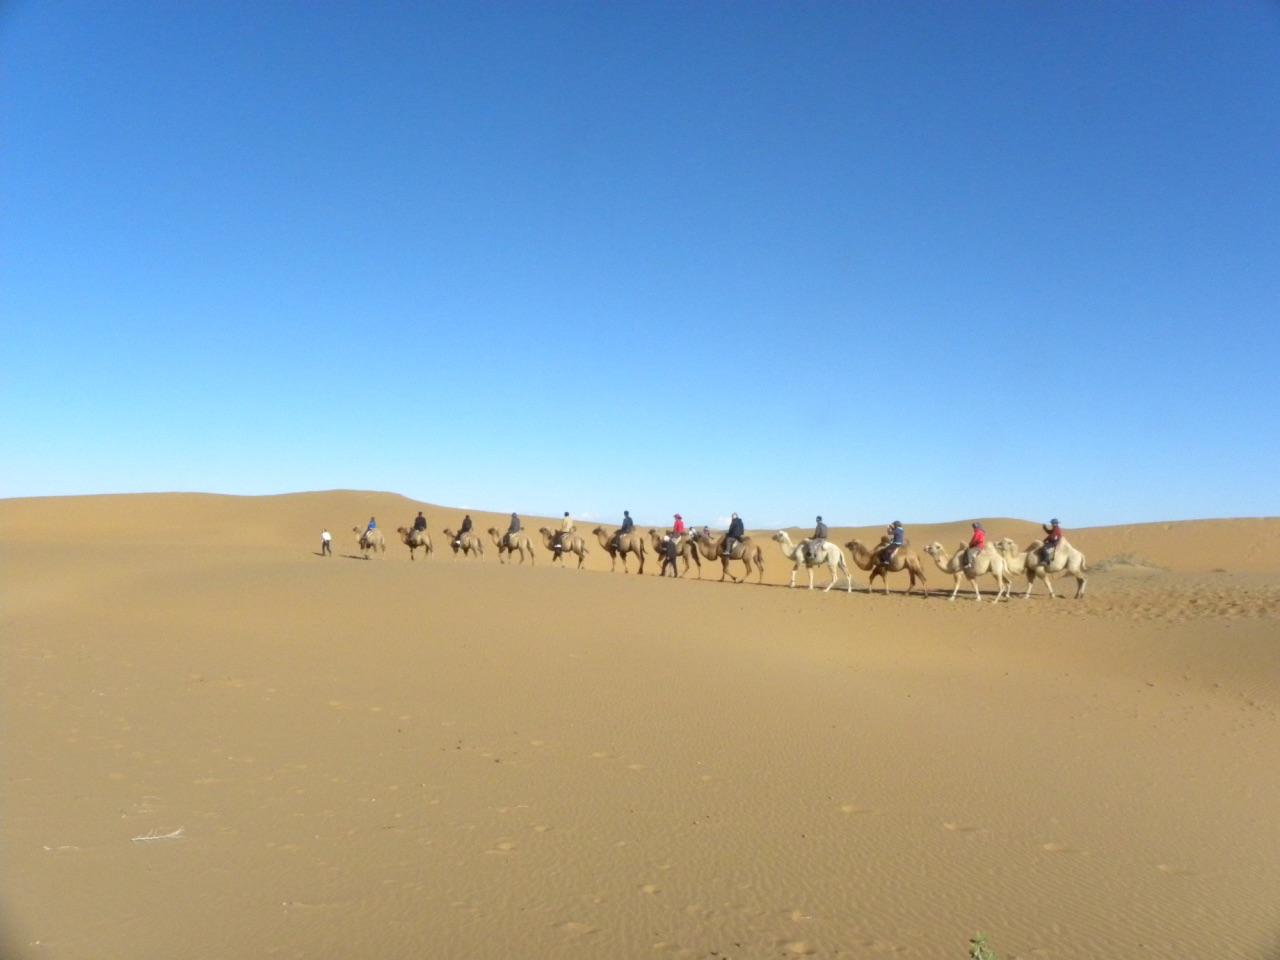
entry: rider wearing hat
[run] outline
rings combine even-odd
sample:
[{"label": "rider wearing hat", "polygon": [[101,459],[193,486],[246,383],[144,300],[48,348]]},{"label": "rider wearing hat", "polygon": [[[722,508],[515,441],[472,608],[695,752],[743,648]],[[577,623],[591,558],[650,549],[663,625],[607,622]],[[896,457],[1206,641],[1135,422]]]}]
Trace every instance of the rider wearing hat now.
[{"label": "rider wearing hat", "polygon": [[1063,535],[1058,519],[1051,519],[1050,523],[1042,526],[1047,535],[1042,545],[1040,553],[1042,561],[1047,565],[1051,562],[1056,546],[1062,541]]},{"label": "rider wearing hat", "polygon": [[972,525],[974,532],[966,550],[964,565],[965,569],[971,569],[978,555],[986,547],[986,535],[981,523],[975,521]]},{"label": "rider wearing hat", "polygon": [[807,545],[808,556],[811,561],[814,560],[828,537],[828,528],[821,515],[816,517],[816,524],[814,532]]},{"label": "rider wearing hat", "polygon": [[894,521],[892,525],[887,528],[886,534],[888,541],[881,551],[881,562],[886,565],[890,564],[896,551],[905,544],[905,532],[901,521]]}]

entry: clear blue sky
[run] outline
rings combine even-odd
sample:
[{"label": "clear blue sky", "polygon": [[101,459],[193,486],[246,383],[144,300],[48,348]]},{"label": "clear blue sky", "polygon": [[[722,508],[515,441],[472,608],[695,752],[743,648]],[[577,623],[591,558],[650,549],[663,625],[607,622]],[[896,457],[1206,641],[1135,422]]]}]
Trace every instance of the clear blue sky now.
[{"label": "clear blue sky", "polygon": [[333,488],[381,489],[448,505],[616,520],[626,507],[643,523],[683,515],[713,524],[735,509],[752,525],[939,521],[1000,514],[1083,525],[1280,513],[1280,6],[1273,2],[458,2],[15,2],[0,7],[0,122],[3,126],[0,497],[183,490],[256,495]]}]

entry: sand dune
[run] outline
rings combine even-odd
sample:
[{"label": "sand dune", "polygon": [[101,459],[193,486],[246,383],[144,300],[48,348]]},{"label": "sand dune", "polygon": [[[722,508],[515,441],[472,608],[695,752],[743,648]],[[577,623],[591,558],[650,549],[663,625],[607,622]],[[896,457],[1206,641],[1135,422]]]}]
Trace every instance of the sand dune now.
[{"label": "sand dune", "polygon": [[[960,957],[979,928],[1002,957],[1280,957],[1277,736],[1280,732],[1280,519],[1222,520],[1067,531],[1093,567],[1086,599],[989,604],[916,597],[867,595],[861,571],[854,594],[780,590],[791,570],[765,530],[766,586],[720,584],[718,568],[677,581],[613,574],[598,547],[584,571],[552,569],[543,550],[532,568],[450,560],[439,532],[463,513],[380,493],[338,491],[263,498],[180,495],[0,500],[4,601],[4,955],[27,958],[484,957]],[[423,509],[439,552],[413,564],[393,533]],[[375,515],[391,539],[385,559],[359,561],[352,529]],[[969,523],[908,526],[914,545],[963,540]],[[1030,541],[1036,524],[990,517],[987,531]],[[335,533],[335,558],[315,556],[322,525]],[[506,514],[472,512],[477,527],[505,526]],[[832,540],[877,537],[880,529],[832,531]],[[950,592],[951,579],[929,566],[929,587]]]}]

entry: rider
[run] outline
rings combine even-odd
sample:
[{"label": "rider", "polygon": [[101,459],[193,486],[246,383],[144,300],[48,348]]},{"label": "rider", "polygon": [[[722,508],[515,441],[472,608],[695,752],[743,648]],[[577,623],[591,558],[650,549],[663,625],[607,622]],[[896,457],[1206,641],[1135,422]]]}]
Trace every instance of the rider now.
[{"label": "rider", "polygon": [[464,536],[472,531],[473,525],[472,519],[469,514],[466,514],[453,544],[456,547],[460,546]]},{"label": "rider", "polygon": [[521,530],[521,522],[516,512],[513,511],[508,529],[504,537],[504,542],[509,546],[513,544],[513,539]]},{"label": "rider", "polygon": [[558,556],[563,548],[563,539],[567,533],[573,532],[575,528],[568,511],[565,511],[560,527],[555,536],[553,542],[553,549]]},{"label": "rider", "polygon": [[731,517],[731,522],[725,537],[722,555],[727,558],[731,558],[734,548],[739,540],[744,537],[744,524],[737,514],[733,513]]},{"label": "rider", "polygon": [[613,546],[615,550],[620,549],[621,543],[621,538],[632,533],[634,529],[634,522],[630,515],[628,510],[624,510],[624,516],[620,528],[615,534],[613,540]]},{"label": "rider", "polygon": [[413,525],[413,530],[417,532],[424,532],[427,528],[427,521],[422,511],[419,511]]},{"label": "rider", "polygon": [[828,538],[828,526],[823,522],[823,518],[820,515],[816,517],[816,524],[814,532],[807,545],[808,556],[811,561],[815,559],[819,551]]},{"label": "rider", "polygon": [[1051,564],[1056,547],[1063,540],[1063,534],[1058,519],[1051,519],[1048,524],[1041,525],[1047,536],[1043,542],[1040,553],[1042,562],[1046,565]]},{"label": "rider", "polygon": [[889,541],[881,550],[881,562],[887,566],[891,563],[897,550],[903,546],[905,541],[905,532],[901,521],[896,521],[886,530]]},{"label": "rider", "polygon": [[981,523],[975,521],[972,525],[974,532],[965,553],[964,566],[966,570],[972,569],[977,556],[986,547],[986,535]]},{"label": "rider", "polygon": [[673,527],[671,532],[673,537],[678,537],[683,536],[686,532],[682,517],[678,512],[674,516],[674,520]]}]

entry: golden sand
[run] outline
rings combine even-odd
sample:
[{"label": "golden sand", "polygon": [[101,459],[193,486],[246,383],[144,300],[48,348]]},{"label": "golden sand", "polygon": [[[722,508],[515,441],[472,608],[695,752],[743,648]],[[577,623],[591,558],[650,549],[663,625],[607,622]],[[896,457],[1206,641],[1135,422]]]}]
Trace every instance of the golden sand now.
[{"label": "golden sand", "polygon": [[[553,569],[541,547],[534,566],[451,560],[440,532],[463,514],[386,494],[338,492],[257,498],[181,495],[0,500],[3,595],[3,957],[114,960],[212,958],[755,958],[801,956],[961,958],[978,929],[1002,958],[1280,957],[1280,519],[1209,521],[1067,531],[1092,567],[1086,598],[947,602],[952,580],[928,563],[930,597],[867,594],[860,570],[855,594],[784,589],[791,568],[765,530],[766,586],[725,584],[710,566],[679,581],[614,573],[596,546],[584,571]],[[393,530],[426,512],[437,553],[413,562]],[[352,532],[374,514],[390,539],[385,557],[362,561]],[[953,549],[969,526],[910,526],[915,546],[937,539]],[[1036,524],[991,518],[988,533],[1030,541]],[[323,525],[335,535],[333,559],[316,556]],[[833,541],[878,537],[879,530],[832,530]],[[478,528],[505,527],[505,515],[472,513]]]}]

